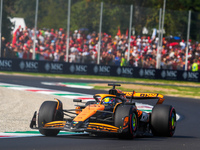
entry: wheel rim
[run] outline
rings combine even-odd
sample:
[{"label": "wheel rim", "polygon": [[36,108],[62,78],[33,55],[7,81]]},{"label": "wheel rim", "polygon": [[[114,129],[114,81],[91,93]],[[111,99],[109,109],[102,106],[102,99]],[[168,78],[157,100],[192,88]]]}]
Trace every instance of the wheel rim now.
[{"label": "wheel rim", "polygon": [[137,114],[132,114],[132,130],[135,131],[136,129],[137,122],[136,115]]},{"label": "wheel rim", "polygon": [[172,117],[172,126],[174,126],[174,117]]},{"label": "wheel rim", "polygon": [[171,121],[172,129],[173,131],[175,129],[176,123],[176,117],[174,113],[172,113]]}]

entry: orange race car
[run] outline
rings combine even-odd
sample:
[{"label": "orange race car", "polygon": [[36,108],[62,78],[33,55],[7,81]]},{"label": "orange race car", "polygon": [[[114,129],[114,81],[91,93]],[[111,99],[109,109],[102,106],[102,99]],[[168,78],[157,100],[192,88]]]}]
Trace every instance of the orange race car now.
[{"label": "orange race car", "polygon": [[[105,133],[111,134],[109,133],[116,134],[120,138],[132,138],[138,135],[145,135],[168,136],[173,136],[176,128],[176,112],[174,108],[170,105],[164,105],[162,104],[164,100],[163,95],[159,94],[151,93],[122,92],[121,90],[114,88],[121,85],[118,84],[108,84],[109,86],[113,86],[113,88],[109,90],[109,94],[98,94],[94,95],[95,101],[89,101],[84,104],[81,99],[75,99],[72,101],[80,103],[83,105],[74,105],[77,107],[74,109],[64,110],[61,101],[55,98],[56,101],[44,101],[40,108],[38,114],[38,118],[36,120],[37,112],[35,112],[30,125],[31,129],[39,129],[40,133],[46,136],[56,136],[61,130],[65,131],[76,132],[87,132],[92,134]],[[135,104],[134,99],[158,99],[157,104],[153,107],[152,112],[148,113],[138,110]]]}]

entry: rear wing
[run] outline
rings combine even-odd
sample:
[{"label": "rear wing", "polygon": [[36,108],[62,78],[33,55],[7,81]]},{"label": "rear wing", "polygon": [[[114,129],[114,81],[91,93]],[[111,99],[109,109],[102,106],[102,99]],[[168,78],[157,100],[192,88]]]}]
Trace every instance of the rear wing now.
[{"label": "rear wing", "polygon": [[137,93],[133,91],[134,92],[123,92],[125,95],[127,99],[158,99],[157,103],[155,104],[162,104],[164,100],[163,96],[164,98],[164,96],[160,94],[154,93]]}]

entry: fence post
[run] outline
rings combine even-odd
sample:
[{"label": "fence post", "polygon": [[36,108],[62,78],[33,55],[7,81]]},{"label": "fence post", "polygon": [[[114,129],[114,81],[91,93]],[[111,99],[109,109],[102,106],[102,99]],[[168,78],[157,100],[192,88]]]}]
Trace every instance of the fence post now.
[{"label": "fence post", "polygon": [[103,13],[103,2],[101,2],[101,8],[100,15],[100,19],[99,32],[99,40],[98,47],[98,51],[97,64],[100,64],[100,57],[101,43],[101,39],[102,25],[102,19],[103,15],[102,17]]},{"label": "fence post", "polygon": [[161,27],[162,13],[162,8],[160,8],[159,15],[159,30],[158,37],[159,41],[158,39],[157,50],[157,56],[156,65],[156,69],[160,69],[160,59],[161,55],[160,51],[160,47],[161,33]]},{"label": "fence post", "polygon": [[188,16],[188,24],[187,37],[187,42],[186,53],[185,66],[185,71],[187,71],[188,65],[188,53],[189,43],[190,31],[191,17],[191,11],[190,9]]},{"label": "fence post", "polygon": [[166,0],[164,0],[163,6],[163,10],[162,23],[161,33],[160,38],[160,43],[159,50],[160,54],[159,52],[160,56],[158,63],[158,68],[156,69],[160,69],[161,55],[162,48],[163,44],[162,46],[163,39],[164,25],[165,11],[166,4]]},{"label": "fence post", "polygon": [[66,50],[66,62],[68,62],[69,52],[69,46],[70,32],[70,17],[71,9],[70,11],[71,7],[71,0],[68,0],[68,18],[67,31],[67,37]]},{"label": "fence post", "polygon": [[34,35],[33,48],[33,50],[32,59],[35,60],[35,55],[36,41],[36,37],[37,23],[38,9],[38,4],[39,0],[36,0],[36,7],[35,18],[35,22]]},{"label": "fence post", "polygon": [[129,30],[128,43],[128,50],[127,63],[129,63],[130,55],[130,43],[131,33],[132,23],[133,9],[133,5],[131,5],[130,10],[130,21]]},{"label": "fence post", "polygon": [[0,58],[2,57],[1,54],[1,50],[2,52],[1,48],[2,34],[2,20],[3,6],[3,0],[1,0],[1,8],[0,21]]}]

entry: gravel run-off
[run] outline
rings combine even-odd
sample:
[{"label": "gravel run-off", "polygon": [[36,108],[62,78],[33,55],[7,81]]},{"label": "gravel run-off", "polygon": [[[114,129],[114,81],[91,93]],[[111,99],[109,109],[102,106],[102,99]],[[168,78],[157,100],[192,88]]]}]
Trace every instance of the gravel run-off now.
[{"label": "gravel run-off", "polygon": [[73,108],[74,104],[72,99],[63,98],[63,97],[41,94],[25,91],[20,91],[16,90],[8,89],[4,87],[0,87],[0,132],[24,131],[29,131],[31,130],[29,126],[32,118],[35,111],[38,111],[42,103],[47,100],[50,100],[54,101],[54,98],[57,98],[63,102],[63,107],[64,109]]}]

